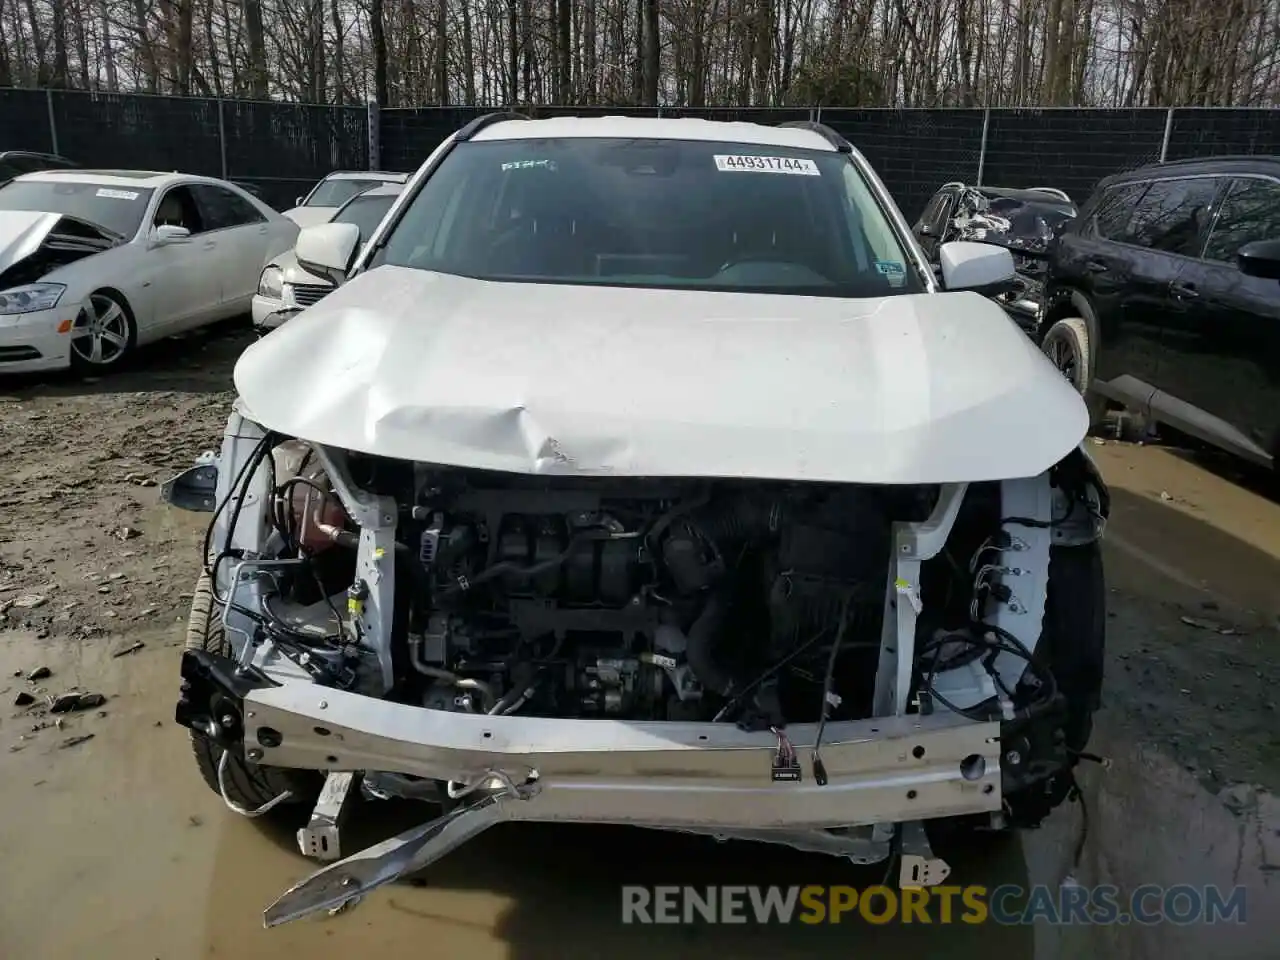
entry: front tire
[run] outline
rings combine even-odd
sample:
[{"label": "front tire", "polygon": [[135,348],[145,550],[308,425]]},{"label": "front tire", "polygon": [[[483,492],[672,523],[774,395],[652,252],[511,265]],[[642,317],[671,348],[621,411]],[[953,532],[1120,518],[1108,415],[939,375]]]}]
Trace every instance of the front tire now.
[{"label": "front tire", "polygon": [[105,291],[98,291],[91,294],[82,306],[73,323],[71,333],[71,367],[79,373],[100,373],[119,366],[133,351],[137,340],[136,326],[127,304],[116,294]]},{"label": "front tire", "polygon": [[[256,810],[287,791],[291,794],[281,805],[315,804],[324,780],[318,772],[248,764],[241,751],[228,751],[223,778],[228,799],[243,808]],[[229,658],[234,655],[216,613],[217,608],[210,576],[202,572],[195,588],[187,632],[186,649],[204,651]],[[210,789],[221,796],[218,769],[223,757],[223,749],[208,739],[191,731],[191,745],[199,772]]]},{"label": "front tire", "polygon": [[1084,398],[1090,414],[1090,427],[1100,423],[1105,413],[1106,401],[1091,389],[1094,366],[1094,346],[1087,321],[1081,317],[1066,317],[1052,324],[1041,341],[1042,350],[1079,394]]}]

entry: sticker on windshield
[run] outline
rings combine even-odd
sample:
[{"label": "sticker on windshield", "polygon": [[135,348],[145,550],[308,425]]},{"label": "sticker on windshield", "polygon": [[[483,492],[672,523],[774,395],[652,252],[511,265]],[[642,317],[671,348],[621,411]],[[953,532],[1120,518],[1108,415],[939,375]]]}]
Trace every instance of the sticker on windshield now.
[{"label": "sticker on windshield", "polygon": [[96,192],[96,197],[103,198],[125,200],[137,200],[139,196],[137,192],[104,188],[99,188]]},{"label": "sticker on windshield", "polygon": [[714,155],[714,161],[719,172],[761,172],[808,176],[821,176],[819,169],[814,161],[806,158],[736,155]]},{"label": "sticker on windshield", "polygon": [[905,267],[902,262],[889,260],[876,260],[875,265],[878,272],[887,279],[891,286],[897,287],[905,283]]},{"label": "sticker on windshield", "polygon": [[557,166],[554,160],[546,159],[541,160],[528,160],[505,162],[500,165],[503,172],[514,170],[531,169],[545,169],[553,172],[557,170]]}]

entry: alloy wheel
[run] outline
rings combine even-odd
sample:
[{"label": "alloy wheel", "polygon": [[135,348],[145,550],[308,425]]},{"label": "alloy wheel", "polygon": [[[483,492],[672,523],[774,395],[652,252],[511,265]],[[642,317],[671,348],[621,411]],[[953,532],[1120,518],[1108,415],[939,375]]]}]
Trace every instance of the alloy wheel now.
[{"label": "alloy wheel", "polygon": [[86,363],[95,366],[106,366],[117,362],[128,349],[130,334],[129,320],[121,305],[105,294],[93,294],[88,303],[77,316],[72,329],[71,347],[76,356]]}]

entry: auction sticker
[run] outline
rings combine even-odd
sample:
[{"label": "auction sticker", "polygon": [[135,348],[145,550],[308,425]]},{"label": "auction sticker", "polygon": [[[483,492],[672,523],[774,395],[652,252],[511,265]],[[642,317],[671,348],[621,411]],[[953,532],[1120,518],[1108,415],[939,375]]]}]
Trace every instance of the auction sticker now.
[{"label": "auction sticker", "polygon": [[104,188],[99,188],[96,192],[96,196],[100,198],[127,200],[136,200],[140,196],[137,192]]},{"label": "auction sticker", "polygon": [[807,176],[820,176],[820,170],[814,161],[804,158],[738,155],[714,155],[714,161],[719,172],[760,172]]},{"label": "auction sticker", "polygon": [[528,169],[545,169],[551,171],[557,171],[557,166],[555,160],[543,159],[538,160],[527,160],[504,162],[501,166],[502,171],[506,171]]}]

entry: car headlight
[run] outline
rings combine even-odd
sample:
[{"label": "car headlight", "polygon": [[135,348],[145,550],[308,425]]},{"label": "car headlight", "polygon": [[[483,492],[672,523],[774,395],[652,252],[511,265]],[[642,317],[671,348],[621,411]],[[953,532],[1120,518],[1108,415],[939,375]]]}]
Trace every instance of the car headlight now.
[{"label": "car headlight", "polygon": [[266,298],[277,300],[283,300],[283,274],[280,268],[273,266],[268,266],[262,272],[259,283],[258,294]]},{"label": "car headlight", "polygon": [[65,285],[53,283],[34,283],[0,291],[0,316],[22,314],[50,309],[56,306],[66,289]]}]

